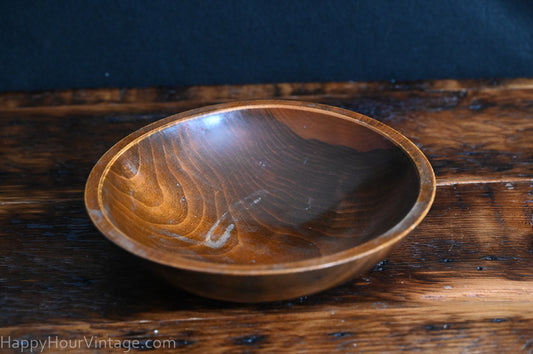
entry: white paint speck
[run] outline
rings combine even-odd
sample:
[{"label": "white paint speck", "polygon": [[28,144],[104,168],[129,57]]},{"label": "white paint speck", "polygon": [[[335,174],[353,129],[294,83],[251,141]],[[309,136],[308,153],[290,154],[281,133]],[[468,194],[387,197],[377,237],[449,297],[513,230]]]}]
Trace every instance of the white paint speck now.
[{"label": "white paint speck", "polygon": [[192,244],[196,244],[197,242],[197,241],[190,239],[186,237],[169,231],[163,230],[159,231],[164,235],[168,236],[173,237],[185,242]]},{"label": "white paint speck", "polygon": [[134,162],[130,160],[126,160],[125,165],[124,163],[124,168],[126,168],[132,175],[136,175],[138,172],[138,167]]},{"label": "white paint speck", "polygon": [[450,290],[451,288],[452,290],[452,286],[447,285],[443,287],[445,288],[444,289]]},{"label": "white paint speck", "polygon": [[216,249],[220,248],[224,246],[231,235],[231,231],[234,229],[235,225],[233,224],[228,225],[223,233],[217,240],[213,240],[213,233],[223,219],[229,214],[226,212],[215,222],[206,235],[205,239],[204,244],[208,247]]},{"label": "white paint speck", "polygon": [[514,187],[512,183],[507,183],[506,182],[505,187],[510,190],[514,189]]},{"label": "white paint speck", "polygon": [[159,332],[156,328],[153,332],[156,334],[159,333]]},{"label": "white paint speck", "polygon": [[103,217],[103,213],[101,210],[95,209],[89,209],[89,213],[91,217],[96,221],[94,222],[100,222]]}]

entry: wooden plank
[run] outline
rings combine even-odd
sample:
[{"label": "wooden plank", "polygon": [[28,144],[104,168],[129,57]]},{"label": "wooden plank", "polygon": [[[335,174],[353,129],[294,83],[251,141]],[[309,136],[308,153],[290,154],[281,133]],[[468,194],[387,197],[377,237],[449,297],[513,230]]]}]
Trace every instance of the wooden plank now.
[{"label": "wooden plank", "polygon": [[533,270],[530,265],[533,260],[533,182],[444,186],[439,189],[434,207],[425,220],[391,256],[388,261],[380,265],[369,275],[323,293],[295,300],[256,305],[231,304],[204,299],[173,289],[155,278],[133,257],[106,241],[88,221],[81,201],[68,201],[49,205],[43,204],[32,213],[11,212],[0,216],[4,228],[0,232],[0,262],[2,270],[1,327],[37,323],[70,323],[78,320],[96,322],[142,320],[205,319],[227,317],[228,321],[258,313],[278,315],[281,322],[287,313],[326,312],[331,309],[361,311],[377,307],[394,308],[414,308],[438,305],[458,306],[462,303],[501,303],[519,302],[526,307],[533,305]]},{"label": "wooden plank", "polygon": [[[533,179],[533,88],[506,87],[490,90],[470,90],[466,89],[429,92],[419,90],[414,86],[401,89],[385,91],[373,90],[344,92],[335,86],[328,91],[324,88],[319,90],[320,95],[278,96],[282,98],[294,98],[320,102],[354,110],[375,118],[397,129],[417,144],[429,158],[436,172],[440,184],[492,181],[516,181]],[[173,113],[208,104],[219,102],[220,97],[229,98],[230,94],[212,93],[208,98],[198,101],[184,99],[180,101],[150,102],[110,104],[94,104],[67,106],[51,106],[31,108],[0,109],[0,151],[6,161],[0,172],[7,186],[40,184],[52,189],[57,182],[62,186],[68,185],[78,191],[82,189],[84,181],[91,167],[102,154],[116,142],[133,131],[149,123]]]},{"label": "wooden plank", "polygon": [[[60,341],[70,340],[66,352],[78,353],[82,349],[107,349],[111,343],[122,343],[121,351],[127,350],[128,344],[135,340],[146,346],[159,345],[167,352],[207,352],[211,353],[242,352],[261,350],[269,352],[323,352],[328,351],[351,352],[377,352],[434,350],[438,348],[446,352],[496,352],[502,350],[509,352],[530,351],[533,347],[533,330],[530,325],[533,318],[531,311],[525,311],[528,304],[518,303],[504,304],[500,303],[466,304],[455,306],[426,306],[415,308],[388,308],[378,305],[364,311],[332,307],[326,311],[318,311],[305,313],[289,312],[282,316],[257,312],[245,317],[233,318],[217,317],[209,319],[157,320],[148,320],[94,324],[75,323],[65,326],[60,325],[2,328],[3,338],[11,338],[11,342],[18,340],[48,341],[49,345],[44,345],[44,352],[54,352]],[[14,350],[5,352],[21,352]]]},{"label": "wooden plank", "polygon": [[529,89],[533,88],[533,80],[525,78],[513,79],[461,80],[434,80],[406,82],[339,82],[317,83],[285,83],[234,85],[169,87],[86,89],[27,92],[8,92],[0,93],[0,109],[7,110],[22,108],[50,106],[54,107],[67,106],[111,104],[121,104],[136,103],[141,104],[184,101],[204,101],[235,100],[265,98],[283,98],[309,96],[352,96],[370,92],[407,91],[405,90],[432,92],[471,90],[472,91],[515,90]]}]

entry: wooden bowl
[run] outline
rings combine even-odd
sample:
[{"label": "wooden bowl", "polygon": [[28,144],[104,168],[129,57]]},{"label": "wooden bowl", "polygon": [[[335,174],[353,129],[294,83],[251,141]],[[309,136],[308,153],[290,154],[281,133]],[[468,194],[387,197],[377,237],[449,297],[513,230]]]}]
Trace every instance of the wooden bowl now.
[{"label": "wooden bowl", "polygon": [[415,145],[396,131],[368,117],[349,111],[325,105],[290,101],[244,101],[217,105],[184,112],[153,123],[124,138],[102,157],[91,172],[85,190],[86,207],[93,222],[106,237],[126,250],[149,261],[163,277],[182,288],[206,297],[239,302],[256,302],[288,299],[317,292],[340,284],[369,269],[379,261],[424,218],[432,203],[435,191],[435,177],[429,162]]}]

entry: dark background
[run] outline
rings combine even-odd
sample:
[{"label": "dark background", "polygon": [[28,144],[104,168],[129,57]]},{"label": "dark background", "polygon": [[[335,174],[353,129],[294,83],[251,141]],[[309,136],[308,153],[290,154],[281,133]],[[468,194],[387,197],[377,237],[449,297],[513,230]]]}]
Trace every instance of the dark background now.
[{"label": "dark background", "polygon": [[331,81],[408,80],[451,78],[501,78],[533,76],[533,1],[426,1],[350,1],[346,0],[296,1],[201,1],[95,1],[10,1],[0,1],[0,91],[101,87],[175,86],[201,84]]}]

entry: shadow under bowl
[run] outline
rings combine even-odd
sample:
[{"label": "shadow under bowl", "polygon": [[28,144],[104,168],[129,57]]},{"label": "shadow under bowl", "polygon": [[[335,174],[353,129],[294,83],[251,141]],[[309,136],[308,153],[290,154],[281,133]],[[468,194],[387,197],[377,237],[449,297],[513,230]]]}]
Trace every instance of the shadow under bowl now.
[{"label": "shadow under bowl", "polygon": [[424,217],[432,204],[435,192],[435,177],[429,162],[415,145],[396,131],[366,116],[331,106],[293,101],[243,101],[201,108],[175,115],[149,125],[123,139],[106,153],[93,168],[86,185],[85,202],[92,221],[108,239],[130,252],[147,260],[163,277],[179,287],[206,297],[239,302],[256,302],[288,299],[317,292],[340,284],[369,269],[388,254]]}]

